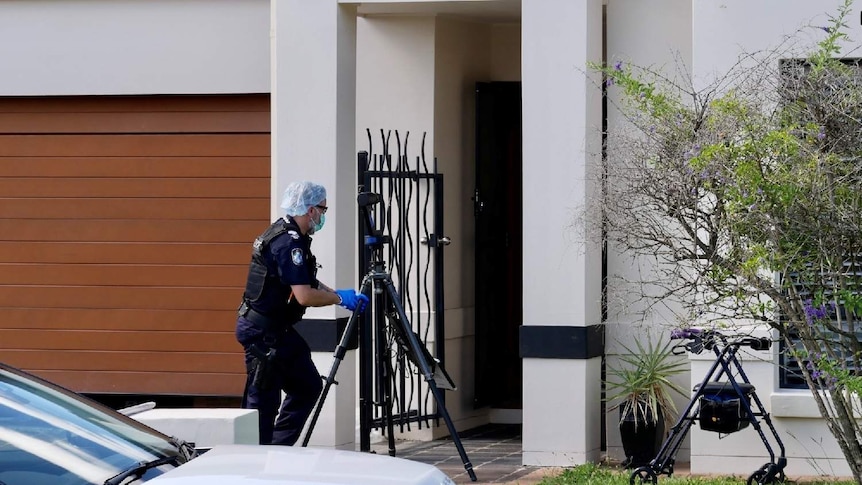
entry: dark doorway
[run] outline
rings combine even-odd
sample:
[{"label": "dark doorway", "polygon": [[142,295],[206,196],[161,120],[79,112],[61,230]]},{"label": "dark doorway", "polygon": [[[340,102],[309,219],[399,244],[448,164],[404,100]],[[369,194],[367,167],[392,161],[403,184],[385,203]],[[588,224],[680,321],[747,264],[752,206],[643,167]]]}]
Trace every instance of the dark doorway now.
[{"label": "dark doorway", "polygon": [[522,367],[519,355],[519,327],[522,323],[522,182],[521,82],[476,83],[476,186],[474,198],[474,210],[476,222],[476,284],[475,288],[476,302],[476,382],[475,407],[488,406],[498,408],[520,409],[522,405]]}]

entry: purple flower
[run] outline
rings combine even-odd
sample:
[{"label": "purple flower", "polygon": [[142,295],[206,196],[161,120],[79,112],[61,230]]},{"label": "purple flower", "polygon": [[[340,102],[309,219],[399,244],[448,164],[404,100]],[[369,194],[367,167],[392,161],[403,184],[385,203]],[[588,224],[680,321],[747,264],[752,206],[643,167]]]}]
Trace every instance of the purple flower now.
[{"label": "purple flower", "polygon": [[617,61],[614,65],[614,70],[618,71],[622,71],[622,63],[621,61]]},{"label": "purple flower", "polygon": [[828,26],[820,26],[819,28],[825,32],[828,33],[832,33],[832,28]]},{"label": "purple flower", "polygon": [[609,77],[605,79],[605,86],[611,86],[615,83],[614,82],[613,78]]},{"label": "purple flower", "polygon": [[820,129],[816,137],[819,140],[823,140],[826,136],[824,127],[820,127]]},{"label": "purple flower", "polygon": [[827,318],[828,312],[825,305],[821,305],[818,307],[814,307],[812,300],[806,300],[803,304],[807,323],[810,325],[816,320]]}]

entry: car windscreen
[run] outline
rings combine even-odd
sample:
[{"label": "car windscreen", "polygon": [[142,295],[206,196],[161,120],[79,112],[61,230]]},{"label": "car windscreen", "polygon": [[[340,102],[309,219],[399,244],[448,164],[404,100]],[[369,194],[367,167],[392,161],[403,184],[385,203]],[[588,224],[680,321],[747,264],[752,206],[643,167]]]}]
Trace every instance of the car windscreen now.
[{"label": "car windscreen", "polygon": [[[163,436],[111,410],[56,386],[0,366],[0,484],[9,485],[19,484],[36,485],[42,484],[63,485],[99,484],[135,464],[177,455],[178,449]],[[150,475],[161,474],[160,470],[153,470]]]}]

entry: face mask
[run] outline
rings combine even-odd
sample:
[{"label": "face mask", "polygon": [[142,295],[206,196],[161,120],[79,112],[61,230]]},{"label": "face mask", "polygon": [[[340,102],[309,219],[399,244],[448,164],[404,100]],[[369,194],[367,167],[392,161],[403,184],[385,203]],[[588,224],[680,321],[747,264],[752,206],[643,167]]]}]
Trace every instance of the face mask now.
[{"label": "face mask", "polygon": [[[325,220],[325,214],[321,214],[320,217],[319,221],[313,225],[312,230],[312,234],[313,234],[320,231],[324,226]],[[313,218],[312,221],[313,223]]]}]

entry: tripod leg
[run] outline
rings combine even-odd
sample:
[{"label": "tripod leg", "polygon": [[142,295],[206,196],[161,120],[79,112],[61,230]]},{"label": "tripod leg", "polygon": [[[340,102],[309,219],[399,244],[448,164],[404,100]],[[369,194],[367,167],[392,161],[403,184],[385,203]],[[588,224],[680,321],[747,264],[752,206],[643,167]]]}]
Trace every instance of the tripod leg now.
[{"label": "tripod leg", "polygon": [[437,404],[438,412],[443,417],[458,452],[471,481],[478,480],[458,434],[444,403],[441,392],[435,383],[433,371],[426,359],[421,348],[424,344],[420,342],[411,327],[399,297],[388,274],[384,279],[386,289],[390,305],[397,311],[399,328],[392,329],[402,333],[401,337],[409,346],[414,361],[417,365],[432,393]]},{"label": "tripod leg", "polygon": [[396,452],[394,432],[394,422],[392,414],[393,406],[392,388],[393,386],[392,380],[394,375],[391,364],[391,352],[388,351],[384,353],[385,357],[385,361],[382,365],[385,369],[385,380],[384,387],[385,391],[383,404],[385,411],[388,443],[389,447],[388,451],[390,456],[395,456]]},{"label": "tripod leg", "polygon": [[[325,383],[320,395],[315,405],[314,410],[305,435],[302,442],[302,447],[306,447],[309,441],[315,425],[317,421],[330,388],[332,384],[337,384],[335,378],[339,365],[343,359],[350,341],[356,329],[358,320],[359,312],[355,310],[349,319],[338,345],[335,350],[334,355],[334,360],[329,373],[324,379]],[[368,279],[363,286],[370,284],[372,280]]]},{"label": "tripod leg", "polygon": [[385,315],[378,309],[386,308],[385,292],[375,289],[375,317],[374,321],[376,360],[378,364],[376,367],[377,391],[383,424],[386,426],[385,431],[388,444],[388,454],[394,457],[396,453],[392,413],[392,379],[391,354],[385,333]]}]

